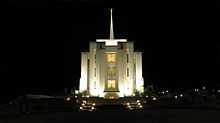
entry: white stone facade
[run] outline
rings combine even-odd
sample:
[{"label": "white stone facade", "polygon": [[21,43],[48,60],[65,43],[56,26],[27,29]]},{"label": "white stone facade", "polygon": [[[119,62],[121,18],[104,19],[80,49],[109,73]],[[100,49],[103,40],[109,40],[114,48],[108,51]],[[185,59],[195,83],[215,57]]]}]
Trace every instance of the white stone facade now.
[{"label": "white stone facade", "polygon": [[110,94],[114,97],[114,96],[118,97],[133,96],[136,92],[143,93],[144,89],[144,81],[142,75],[142,53],[134,51],[134,43],[125,39],[114,39],[113,32],[112,9],[111,11],[111,16],[110,35],[110,39],[97,39],[96,42],[90,42],[89,47],[89,52],[81,52],[81,74],[79,91],[82,92],[86,91],[89,92],[90,96],[101,97],[108,97],[108,94]]},{"label": "white stone facade", "polygon": [[108,58],[106,57],[110,52],[110,54],[114,53],[116,57],[115,66],[115,72],[113,80],[115,80],[115,86],[113,91],[110,90],[109,92],[112,92],[117,93],[118,97],[131,96],[135,93],[135,91],[142,93],[144,88],[144,83],[142,75],[142,53],[140,52],[134,52],[133,43],[134,42],[127,42],[119,43],[118,46],[110,47],[105,45],[104,43],[90,42],[90,48],[89,52],[82,52],[81,55],[81,69],[80,88],[80,92],[87,91],[89,91],[90,95],[93,96],[104,97],[106,93],[109,93],[106,91],[108,84],[108,78],[107,74],[108,66],[108,61],[107,63]]}]

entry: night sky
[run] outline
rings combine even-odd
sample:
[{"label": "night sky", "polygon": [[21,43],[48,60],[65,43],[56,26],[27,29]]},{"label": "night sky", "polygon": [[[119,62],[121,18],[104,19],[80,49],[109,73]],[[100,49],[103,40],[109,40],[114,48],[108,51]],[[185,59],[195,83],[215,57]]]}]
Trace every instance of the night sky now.
[{"label": "night sky", "polygon": [[62,90],[66,87],[78,86],[80,75],[80,51],[88,51],[89,41],[95,41],[96,38],[108,38],[109,34],[109,15],[107,7],[114,7],[114,29],[116,38],[126,38],[130,41],[134,41],[135,49],[143,52],[143,74],[146,84],[152,83],[160,87],[177,88],[175,87],[188,88],[199,86],[201,80],[207,80],[208,86],[213,87],[220,82],[220,45],[216,30],[218,25],[217,14],[217,9],[209,9],[204,3],[180,2],[149,2],[145,3],[141,2],[100,2],[94,0],[93,2],[86,0],[72,2],[71,0],[57,0],[56,2],[46,1],[36,1],[28,2],[29,0],[23,2],[19,2],[15,0],[8,0],[9,9],[4,15],[4,23],[2,23],[4,37],[1,47],[3,51],[1,63],[1,84],[3,84],[1,91],[1,95],[18,95],[21,93],[29,93],[38,92],[50,94]]}]

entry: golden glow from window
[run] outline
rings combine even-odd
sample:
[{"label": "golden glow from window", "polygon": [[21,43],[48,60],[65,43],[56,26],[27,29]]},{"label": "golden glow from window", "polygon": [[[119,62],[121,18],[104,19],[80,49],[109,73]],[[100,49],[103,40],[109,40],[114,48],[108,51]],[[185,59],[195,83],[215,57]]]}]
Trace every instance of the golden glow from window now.
[{"label": "golden glow from window", "polygon": [[114,53],[107,53],[107,62],[116,62],[116,54]]},{"label": "golden glow from window", "polygon": [[108,80],[108,88],[116,88],[116,80]]},{"label": "golden glow from window", "polygon": [[113,77],[116,76],[116,67],[112,67],[114,68],[109,68],[107,69],[107,73],[109,77]]}]

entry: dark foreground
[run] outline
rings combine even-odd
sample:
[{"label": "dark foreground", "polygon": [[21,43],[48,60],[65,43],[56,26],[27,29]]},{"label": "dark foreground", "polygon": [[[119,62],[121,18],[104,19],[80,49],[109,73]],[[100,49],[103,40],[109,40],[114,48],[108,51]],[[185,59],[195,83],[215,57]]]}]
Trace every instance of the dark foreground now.
[{"label": "dark foreground", "polygon": [[17,115],[5,118],[0,118],[0,123],[59,123],[78,122],[82,123],[95,122],[101,122],[110,123],[115,122],[134,123],[134,122],[141,123],[220,123],[220,112],[219,110],[197,109],[146,109],[142,112],[132,112],[118,111],[96,112],[57,112],[45,113],[33,114]]},{"label": "dark foreground", "polygon": [[132,112],[127,110],[123,105],[114,103],[112,105],[109,101],[108,104],[102,103],[102,105],[97,105],[95,106],[97,110],[94,112],[79,112],[81,104],[75,103],[70,100],[68,101],[63,98],[59,98],[31,99],[33,98],[26,100],[19,100],[13,101],[8,104],[2,105],[0,107],[0,123],[88,123],[95,122],[113,123],[117,122],[124,123],[220,123],[220,101],[218,100],[203,101],[197,102],[189,101],[181,99],[183,100],[172,99],[174,100],[161,100],[163,99],[152,101],[147,100],[146,104],[143,103],[143,111]]}]

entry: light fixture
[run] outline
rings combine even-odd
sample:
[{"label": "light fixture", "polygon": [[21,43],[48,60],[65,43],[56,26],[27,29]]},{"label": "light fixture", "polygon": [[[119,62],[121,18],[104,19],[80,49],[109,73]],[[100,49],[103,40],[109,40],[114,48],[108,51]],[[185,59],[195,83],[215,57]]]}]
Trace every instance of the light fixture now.
[{"label": "light fixture", "polygon": [[70,97],[68,97],[67,96],[66,101],[70,101]]},{"label": "light fixture", "polygon": [[177,99],[177,95],[175,95],[174,98]]},{"label": "light fixture", "polygon": [[200,90],[198,89],[193,89],[197,92]]}]

